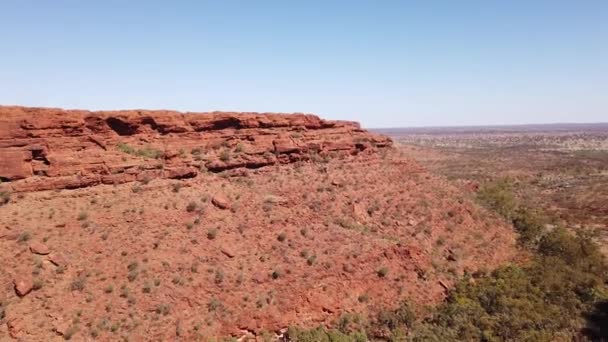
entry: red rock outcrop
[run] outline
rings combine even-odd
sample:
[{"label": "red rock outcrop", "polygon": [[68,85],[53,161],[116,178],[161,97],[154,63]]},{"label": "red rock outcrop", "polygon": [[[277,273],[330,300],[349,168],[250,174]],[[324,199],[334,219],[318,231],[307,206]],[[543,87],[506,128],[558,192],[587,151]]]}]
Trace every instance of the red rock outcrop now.
[{"label": "red rock outcrop", "polygon": [[353,155],[367,152],[392,145],[390,138],[366,132],[356,122],[323,120],[311,114],[241,113],[225,112],[191,113],[140,110],[120,111],[92,111],[0,106],[0,179],[9,184],[11,191],[31,191],[83,187],[99,184],[111,184],[156,178],[194,178],[202,169],[214,172],[238,168],[256,168],[279,163],[287,163],[314,158],[328,158],[335,155]]},{"label": "red rock outcrop", "polygon": [[16,292],[18,296],[22,297],[26,295],[32,291],[34,287],[33,279],[30,277],[22,277],[24,278],[16,279],[14,281],[14,287]]},{"label": "red rock outcrop", "polygon": [[[125,337],[137,341],[209,340],[253,336],[259,340],[268,332],[279,334],[290,326],[309,328],[320,326],[334,327],[346,313],[368,320],[385,310],[392,310],[405,301],[422,313],[443,300],[447,291],[460,277],[516,260],[516,239],[512,226],[485,211],[446,179],[434,176],[395,147],[372,153],[391,145],[391,140],[365,132],[356,123],[325,121],[311,115],[149,112],[93,112],[7,107],[0,107],[0,178],[0,234],[0,305],[6,314],[0,323],[0,342],[8,338],[31,341],[50,341],[59,339],[111,341]],[[53,191],[67,187],[80,188],[68,191]],[[247,170],[271,164],[261,170]]]}]

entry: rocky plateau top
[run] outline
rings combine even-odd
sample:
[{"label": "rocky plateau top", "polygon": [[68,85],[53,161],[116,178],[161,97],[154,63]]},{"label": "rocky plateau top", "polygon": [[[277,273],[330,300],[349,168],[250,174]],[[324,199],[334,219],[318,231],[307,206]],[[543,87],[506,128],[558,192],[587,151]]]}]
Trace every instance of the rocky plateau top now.
[{"label": "rocky plateau top", "polygon": [[92,111],[0,106],[0,180],[10,183],[11,191],[34,191],[67,188],[76,188],[99,184],[114,184],[156,178],[181,179],[195,177],[202,169],[215,172],[239,168],[252,169],[279,163],[283,164],[314,158],[328,158],[338,154],[353,155],[392,145],[391,138],[366,132],[356,122],[323,120],[312,114],[243,113],[227,112],[183,113],[172,111],[131,110],[127,111]]}]

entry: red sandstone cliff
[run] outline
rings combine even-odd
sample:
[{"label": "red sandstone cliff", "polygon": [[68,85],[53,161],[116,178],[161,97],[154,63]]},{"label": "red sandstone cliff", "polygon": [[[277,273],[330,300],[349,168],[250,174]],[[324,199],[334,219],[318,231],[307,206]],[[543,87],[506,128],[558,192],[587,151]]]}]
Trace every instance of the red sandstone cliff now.
[{"label": "red sandstone cliff", "polygon": [[[369,320],[405,301],[417,309],[438,304],[455,279],[514,260],[516,238],[511,226],[486,212],[444,178],[434,176],[396,149],[372,153],[391,145],[390,139],[363,131],[356,123],[325,121],[311,115],[213,113],[191,114],[161,111],[95,112],[13,107],[0,107],[0,261],[0,310],[0,339],[47,341],[59,339],[85,340],[94,335],[99,340],[200,340],[230,337],[258,341],[265,332],[279,333],[288,326],[332,326],[348,313]],[[11,196],[12,192],[82,187],[71,191],[39,191]],[[111,186],[86,186],[134,181],[141,182]],[[254,172],[244,170],[277,164]],[[190,178],[183,181],[153,178]]]},{"label": "red sandstone cliff", "polygon": [[80,187],[98,184],[109,184],[156,178],[187,178],[196,176],[200,170],[219,171],[237,168],[257,168],[278,163],[289,163],[294,161],[364,153],[392,145],[390,138],[366,132],[355,122],[323,120],[313,114],[246,113],[221,112],[199,113],[183,113],[172,111],[131,110],[127,111],[93,111],[0,106],[0,180],[8,182],[12,191],[25,191]]}]

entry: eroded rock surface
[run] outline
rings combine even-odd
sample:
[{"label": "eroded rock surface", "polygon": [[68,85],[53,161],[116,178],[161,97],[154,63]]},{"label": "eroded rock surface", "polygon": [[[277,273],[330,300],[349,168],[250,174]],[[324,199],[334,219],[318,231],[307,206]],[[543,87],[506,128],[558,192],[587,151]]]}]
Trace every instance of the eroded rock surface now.
[{"label": "eroded rock surface", "polygon": [[11,184],[11,191],[32,191],[84,187],[99,184],[113,184],[157,178],[181,179],[195,177],[202,169],[215,172],[238,168],[256,168],[279,163],[283,164],[315,158],[329,158],[337,154],[352,155],[364,153],[391,145],[390,138],[366,132],[355,122],[323,120],[314,115],[306,114],[245,113],[222,112],[198,113],[183,113],[172,111],[92,111],[13,107],[0,107],[0,179]]},{"label": "eroded rock surface", "polygon": [[38,242],[32,242],[30,245],[30,251],[35,254],[42,255],[46,255],[50,253],[50,251],[48,247],[42,243]]}]

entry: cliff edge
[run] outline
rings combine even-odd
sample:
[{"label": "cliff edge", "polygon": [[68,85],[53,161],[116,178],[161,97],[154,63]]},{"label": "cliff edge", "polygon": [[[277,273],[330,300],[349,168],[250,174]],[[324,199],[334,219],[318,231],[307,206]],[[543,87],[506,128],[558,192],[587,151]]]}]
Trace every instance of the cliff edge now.
[{"label": "cliff edge", "polygon": [[0,111],[0,180],[10,183],[11,191],[32,191],[67,188],[77,188],[100,184],[114,184],[156,178],[194,178],[202,169],[216,172],[239,168],[253,169],[269,165],[291,163],[297,161],[369,153],[392,145],[391,138],[367,132],[354,122],[324,120],[312,114],[243,113],[225,112],[190,113],[139,110],[121,111],[92,111],[2,106]]}]

